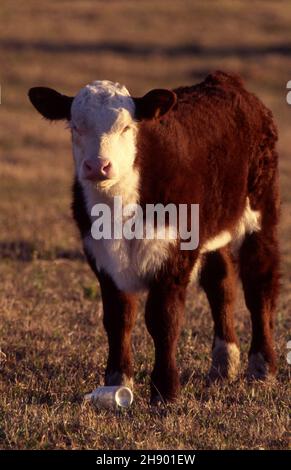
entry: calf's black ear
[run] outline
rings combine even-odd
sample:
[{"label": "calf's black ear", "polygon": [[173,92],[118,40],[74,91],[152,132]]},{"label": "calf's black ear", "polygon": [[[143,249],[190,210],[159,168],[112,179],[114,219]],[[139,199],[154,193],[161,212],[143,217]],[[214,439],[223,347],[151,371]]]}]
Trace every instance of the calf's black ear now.
[{"label": "calf's black ear", "polygon": [[141,120],[145,119],[148,120],[158,118],[164,115],[174,106],[177,101],[177,95],[172,91],[165,89],[155,89],[148,92],[147,94],[140,98],[133,98],[136,107],[135,112],[135,116],[137,120]]},{"label": "calf's black ear", "polygon": [[50,88],[42,87],[34,87],[29,90],[28,95],[30,100],[33,105],[41,115],[50,120],[63,120],[65,119],[70,120],[71,116],[71,108],[72,102],[74,98],[61,94],[54,90]]}]

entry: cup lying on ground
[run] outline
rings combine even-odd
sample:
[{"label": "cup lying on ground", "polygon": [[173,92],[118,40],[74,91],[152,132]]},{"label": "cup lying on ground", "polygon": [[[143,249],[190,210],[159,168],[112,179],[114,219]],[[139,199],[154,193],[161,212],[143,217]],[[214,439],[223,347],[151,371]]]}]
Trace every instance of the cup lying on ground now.
[{"label": "cup lying on ground", "polygon": [[104,387],[99,387],[89,394],[85,395],[85,400],[91,402],[99,407],[110,408],[122,407],[123,408],[128,407],[132,404],[133,400],[133,394],[131,390],[127,387],[123,386],[102,386]]}]

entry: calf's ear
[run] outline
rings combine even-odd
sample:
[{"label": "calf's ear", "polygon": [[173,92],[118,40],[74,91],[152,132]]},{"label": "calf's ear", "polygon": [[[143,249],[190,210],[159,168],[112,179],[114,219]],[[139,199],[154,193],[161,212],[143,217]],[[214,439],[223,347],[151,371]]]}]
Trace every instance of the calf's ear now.
[{"label": "calf's ear", "polygon": [[72,102],[74,98],[61,94],[54,90],[50,88],[42,87],[34,87],[29,90],[28,95],[31,102],[38,112],[47,119],[52,120],[63,120],[65,119],[70,120],[71,116],[71,108]]},{"label": "calf's ear", "polygon": [[142,97],[138,98],[133,98],[135,105],[135,116],[137,120],[149,120],[153,119],[158,118],[164,115],[174,106],[177,101],[177,95],[172,91],[165,89],[155,89],[150,91]]}]

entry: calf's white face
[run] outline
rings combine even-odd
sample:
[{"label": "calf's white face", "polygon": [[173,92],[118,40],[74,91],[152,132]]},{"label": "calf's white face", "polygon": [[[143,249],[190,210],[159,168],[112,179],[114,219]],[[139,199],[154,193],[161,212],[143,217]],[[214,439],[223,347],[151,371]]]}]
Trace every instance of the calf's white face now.
[{"label": "calf's white face", "polygon": [[52,120],[67,120],[72,132],[73,152],[75,161],[77,177],[83,185],[97,187],[110,187],[127,176],[123,186],[127,187],[130,180],[134,180],[134,164],[136,153],[136,144],[138,128],[138,121],[159,118],[168,112],[174,105],[177,99],[175,93],[169,90],[157,89],[149,92],[141,98],[132,98],[125,87],[109,81],[95,81],[80,90],[76,97],[70,97],[62,94],[50,88],[42,87],[37,87],[29,89],[29,98],[37,110],[46,118]]},{"label": "calf's white face", "polygon": [[81,89],[72,102],[70,125],[72,132],[73,151],[77,175],[80,181],[89,181],[100,186],[104,185],[109,186],[115,183],[127,174],[132,172],[136,153],[137,123],[134,118],[135,106],[134,101],[125,87],[108,81],[96,81]]}]

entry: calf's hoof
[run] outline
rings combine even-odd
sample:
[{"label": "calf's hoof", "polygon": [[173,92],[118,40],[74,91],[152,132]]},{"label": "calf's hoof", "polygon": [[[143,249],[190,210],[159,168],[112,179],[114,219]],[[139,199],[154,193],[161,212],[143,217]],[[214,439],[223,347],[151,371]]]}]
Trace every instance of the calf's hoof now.
[{"label": "calf's hoof", "polygon": [[151,398],[150,403],[154,406],[158,406],[163,404],[174,403],[178,399],[180,392],[180,384],[179,375],[175,369],[171,374],[167,374],[167,375],[164,379],[160,378],[155,380],[152,376],[151,389]]},{"label": "calf's hoof", "polygon": [[216,337],[212,354],[212,362],[210,370],[208,374],[208,380],[210,384],[214,381],[228,379],[226,380],[233,381],[237,376],[239,371],[240,361],[240,352],[236,343],[229,343]]},{"label": "calf's hoof", "polygon": [[133,389],[134,382],[132,377],[129,377],[124,373],[117,371],[114,372],[106,373],[105,378],[105,385],[108,386],[125,386],[131,389]]},{"label": "calf's hoof", "polygon": [[248,380],[252,381],[257,380],[266,381],[270,381],[274,380],[276,370],[275,359],[273,358],[269,361],[266,360],[261,352],[251,353],[249,357],[248,366],[246,375]]}]

